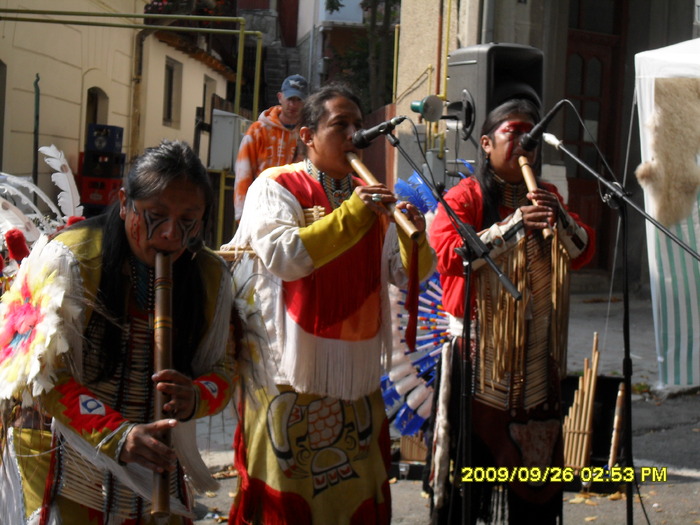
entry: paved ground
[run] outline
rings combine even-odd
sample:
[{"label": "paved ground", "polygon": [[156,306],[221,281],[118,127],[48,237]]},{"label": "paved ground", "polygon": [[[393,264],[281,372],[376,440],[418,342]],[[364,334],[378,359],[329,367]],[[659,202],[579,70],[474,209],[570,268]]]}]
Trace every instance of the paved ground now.
[{"label": "paved ground", "polygon": [[[630,306],[630,352],[633,364],[632,384],[636,387],[632,405],[633,417],[633,459],[638,472],[645,467],[648,478],[640,487],[633,500],[631,522],[636,523],[650,523],[655,525],[700,524],[700,396],[697,391],[686,390],[679,394],[668,389],[657,391],[657,363],[650,301],[646,298],[633,297]],[[570,374],[582,370],[584,357],[590,357],[594,331],[599,333],[600,375],[612,377],[606,381],[615,384],[621,376],[624,345],[622,334],[623,304],[619,293],[610,304],[604,294],[576,294],[571,297],[571,313],[568,366]],[[565,492],[564,523],[571,524],[619,525],[628,521],[625,487],[603,482],[592,487],[597,493],[581,493],[576,486]],[[231,443],[235,421],[228,409],[225,414],[200,422],[198,428],[198,444],[205,460],[213,472],[227,470],[232,462]],[[409,479],[398,479],[392,486],[393,510],[392,524],[421,525],[428,523],[429,502],[422,494],[420,482]],[[236,482],[235,478],[223,479],[219,492],[197,497],[197,524],[210,525],[227,516]],[[652,474],[665,477],[664,481],[651,481]]]}]

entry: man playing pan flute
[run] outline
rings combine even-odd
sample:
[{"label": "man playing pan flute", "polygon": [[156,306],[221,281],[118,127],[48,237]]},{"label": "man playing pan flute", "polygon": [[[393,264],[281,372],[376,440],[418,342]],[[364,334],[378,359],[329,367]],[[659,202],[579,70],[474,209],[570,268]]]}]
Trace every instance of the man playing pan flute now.
[{"label": "man playing pan flute", "polygon": [[[519,144],[520,137],[540,121],[537,106],[528,99],[511,99],[491,111],[482,127],[477,176],[460,181],[444,198],[462,221],[473,226],[497,263],[523,295],[517,303],[502,286],[494,273],[479,260],[474,262],[476,284],[472,290],[470,346],[462,340],[465,312],[464,260],[455,250],[464,244],[441,204],[431,228],[430,241],[438,255],[438,267],[444,292],[443,304],[450,317],[452,335],[456,338],[451,350],[443,352],[442,373],[435,429],[433,484],[434,523],[447,523],[462,516],[459,491],[449,491],[449,461],[460,449],[457,438],[461,423],[459,401],[462,354],[469,347],[474,372],[474,390],[472,408],[472,465],[480,475],[486,467],[498,468],[505,493],[483,479],[466,484],[471,493],[470,516],[489,522],[507,520],[499,511],[508,508],[507,523],[554,524],[561,513],[561,484],[526,479],[533,470],[522,471],[526,478],[510,477],[517,467],[562,467],[562,447],[560,382],[566,370],[566,338],[568,323],[568,267],[579,268],[589,261],[593,253],[593,231],[566,210],[555,186],[540,181],[536,189],[528,190],[519,161],[523,156],[529,165],[537,166],[538,149],[527,154]],[[554,234],[548,240],[543,232],[548,227]]]},{"label": "man playing pan flute", "polygon": [[[425,238],[425,219],[415,207],[405,202],[397,204],[421,233],[415,244],[392,224],[385,205],[397,200],[385,185],[364,185],[354,176],[346,154],[356,151],[350,138],[362,125],[363,117],[357,97],[341,85],[329,85],[308,98],[302,113],[300,136],[307,152],[304,162],[266,170],[250,185],[239,229],[229,246],[249,246],[255,253],[250,271],[266,328],[265,343],[269,344],[269,358],[248,355],[256,364],[273,364],[269,382],[260,375],[241,398],[240,419],[235,438],[235,465],[241,477],[228,523],[290,524],[305,523],[339,523],[388,524],[392,513],[388,477],[390,458],[388,426],[380,388],[381,369],[391,352],[391,328],[387,283],[405,284],[410,252],[415,254],[418,278],[428,277],[434,263],[434,255]],[[324,216],[314,222],[306,220],[304,210],[318,206],[324,210]],[[241,261],[234,271],[236,281],[246,270],[247,261]]]}]

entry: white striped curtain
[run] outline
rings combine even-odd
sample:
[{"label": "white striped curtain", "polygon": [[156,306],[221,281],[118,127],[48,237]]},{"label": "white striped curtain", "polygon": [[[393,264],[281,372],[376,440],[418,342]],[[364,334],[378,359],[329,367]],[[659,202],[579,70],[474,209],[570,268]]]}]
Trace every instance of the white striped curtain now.
[{"label": "white striped curtain", "polygon": [[[647,220],[647,242],[659,377],[659,386],[691,386],[700,385],[700,263]],[[642,163],[653,159],[651,144],[651,133],[647,126],[654,112],[654,82],[658,78],[693,77],[700,78],[700,38],[664,48],[637,54],[635,58],[636,72],[636,85],[639,119]],[[668,229],[697,252],[700,245],[700,195],[698,195],[691,215],[672,226]],[[650,196],[645,193],[646,208],[651,215],[653,209]]]},{"label": "white striped curtain", "polygon": [[[675,243],[648,222],[647,229],[648,254],[650,269],[650,280],[655,328],[659,375],[659,383],[663,386],[690,386],[700,384],[700,264]],[[700,234],[700,218],[698,212],[699,198],[692,216],[668,229],[692,248],[698,250]]]}]

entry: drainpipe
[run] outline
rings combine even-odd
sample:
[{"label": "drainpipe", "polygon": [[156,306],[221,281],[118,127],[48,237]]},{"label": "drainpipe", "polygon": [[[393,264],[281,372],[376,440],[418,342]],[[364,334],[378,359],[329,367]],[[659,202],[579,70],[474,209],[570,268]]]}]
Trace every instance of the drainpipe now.
[{"label": "drainpipe", "polygon": [[494,15],[495,10],[493,0],[482,0],[482,22],[481,33],[479,41],[483,44],[493,42],[494,40]]},{"label": "drainpipe", "polygon": [[[34,119],[33,142],[34,140],[33,149],[33,158],[32,181],[34,185],[38,185],[38,160],[39,138],[40,107],[40,92],[39,83],[40,77],[37,72],[34,83],[34,114]],[[36,195],[34,195],[34,201],[36,204]]]},{"label": "drainpipe", "polygon": [[252,116],[257,119],[259,102],[259,90],[261,79],[262,60],[263,40],[263,34],[259,30],[254,32],[246,32],[246,34],[252,34],[257,37],[256,54],[256,64],[254,84],[253,112]]},{"label": "drainpipe", "polygon": [[131,160],[140,150],[141,126],[141,114],[140,110],[141,104],[141,87],[143,64],[143,51],[145,39],[155,31],[152,29],[145,29],[138,32],[135,38],[134,61],[134,73],[132,81],[132,94],[130,122],[130,131],[129,148],[127,151],[127,160]]},{"label": "drainpipe", "polygon": [[243,59],[245,44],[245,19],[241,18],[240,17],[239,22],[238,51],[237,62],[236,85],[235,93],[234,112],[239,115],[241,98],[241,89],[243,77]]},{"label": "drainpipe", "polygon": [[399,48],[400,38],[400,24],[396,24],[395,28],[394,39],[394,65],[393,78],[392,101],[395,105],[397,96],[398,72]]}]

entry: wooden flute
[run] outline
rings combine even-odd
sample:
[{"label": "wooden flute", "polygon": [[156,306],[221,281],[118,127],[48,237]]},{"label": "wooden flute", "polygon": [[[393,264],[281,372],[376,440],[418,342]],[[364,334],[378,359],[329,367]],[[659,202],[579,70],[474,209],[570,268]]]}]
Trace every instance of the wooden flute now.
[{"label": "wooden flute", "polygon": [[[368,185],[376,185],[380,183],[362,162],[356,154],[351,152],[346,153],[347,158],[356,174]],[[413,239],[415,239],[421,234],[404,213],[392,206],[390,208],[397,226],[401,228],[407,235]]]},{"label": "wooden flute", "polygon": [[[154,286],[155,290],[154,321],[154,371],[159,372],[163,370],[172,368],[172,290],[173,286],[172,273],[172,259],[170,254],[158,252],[156,256],[155,267],[155,279]],[[154,472],[151,515],[155,517],[164,517],[170,515],[170,473],[166,471],[162,473]],[[167,395],[155,388],[154,405],[154,421],[160,420],[166,417],[162,409],[169,399]],[[170,446],[171,442],[170,430],[166,430],[161,440],[165,445]]]},{"label": "wooden flute", "polygon": [[[538,188],[534,174],[528,160],[526,156],[520,156],[518,159],[521,168],[522,174],[526,184],[528,190],[531,192]],[[553,231],[548,226],[541,231],[545,239],[549,239],[553,235]],[[533,201],[534,204],[537,205],[537,201]]]}]

